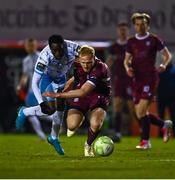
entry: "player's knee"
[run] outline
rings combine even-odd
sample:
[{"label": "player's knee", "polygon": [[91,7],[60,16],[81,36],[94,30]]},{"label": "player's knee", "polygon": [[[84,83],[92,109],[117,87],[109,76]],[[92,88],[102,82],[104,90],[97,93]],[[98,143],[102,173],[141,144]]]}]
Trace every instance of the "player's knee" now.
[{"label": "player's knee", "polygon": [[76,130],[78,127],[78,123],[75,121],[71,119],[69,120],[68,118],[67,123],[67,128],[72,131]]},{"label": "player's knee", "polygon": [[139,119],[145,116],[146,115],[146,111],[141,109],[140,109],[136,111],[137,118],[139,118]]},{"label": "player's knee", "polygon": [[117,100],[114,104],[114,111],[117,112],[121,112],[123,107],[123,106],[122,102],[118,101]]},{"label": "player's knee", "polygon": [[67,127],[70,131],[74,131],[76,129],[76,125],[71,123],[72,124],[68,124]]},{"label": "player's knee", "polygon": [[100,119],[104,119],[106,115],[106,113],[104,109],[100,108],[96,108],[96,110],[95,108],[92,114],[91,119],[94,121],[99,121]]},{"label": "player's knee", "polygon": [[99,119],[98,120],[92,121],[91,124],[91,129],[95,132],[101,129],[103,122],[103,120]]}]

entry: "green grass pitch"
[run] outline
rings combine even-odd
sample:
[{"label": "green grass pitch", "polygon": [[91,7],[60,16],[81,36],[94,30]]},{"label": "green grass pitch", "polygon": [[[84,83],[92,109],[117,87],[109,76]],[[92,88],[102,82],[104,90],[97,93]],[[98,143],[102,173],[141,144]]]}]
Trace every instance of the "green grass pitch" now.
[{"label": "green grass pitch", "polygon": [[83,149],[86,136],[75,135],[71,139],[61,134],[61,141],[66,153],[64,157],[59,156],[49,144],[45,142],[40,142],[35,135],[4,135],[0,134],[0,178],[40,178],[42,179],[47,178],[51,179],[52,178],[83,178],[101,178],[105,179],[116,178],[175,178],[175,143],[173,138],[168,144],[164,144],[161,139],[156,138],[151,140],[153,148],[145,151],[141,150],[136,150],[135,146],[138,142],[139,138],[131,137],[124,137],[121,143],[115,145],[115,151],[108,157],[85,158],[83,155]]}]

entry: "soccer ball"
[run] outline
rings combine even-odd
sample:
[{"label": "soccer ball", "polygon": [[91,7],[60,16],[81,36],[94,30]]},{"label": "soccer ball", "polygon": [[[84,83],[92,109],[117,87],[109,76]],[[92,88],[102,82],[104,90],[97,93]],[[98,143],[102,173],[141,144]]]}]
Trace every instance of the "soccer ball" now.
[{"label": "soccer ball", "polygon": [[102,136],[100,137],[96,140],[94,144],[94,148],[95,154],[102,156],[107,156],[111,154],[113,152],[114,148],[114,144],[112,140],[111,138],[110,140],[110,138],[106,136]]}]

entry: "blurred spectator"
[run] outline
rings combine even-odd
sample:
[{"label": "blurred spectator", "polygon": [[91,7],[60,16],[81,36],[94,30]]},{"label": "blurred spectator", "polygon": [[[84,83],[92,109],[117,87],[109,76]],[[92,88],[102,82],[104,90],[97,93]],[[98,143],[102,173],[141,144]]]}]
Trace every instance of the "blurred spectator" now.
[{"label": "blurred spectator", "polygon": [[[25,49],[28,54],[23,60],[22,64],[22,75],[19,83],[16,90],[18,95],[21,100],[23,99],[25,101],[25,105],[28,106],[33,106],[38,105],[38,103],[33,92],[31,84],[32,82],[32,78],[34,70],[35,65],[38,57],[39,56],[39,52],[37,50],[37,42],[35,39],[31,38],[30,38],[25,41]],[[43,130],[42,129],[40,122],[37,116],[29,116],[28,119],[37,135],[38,135],[40,139],[45,140],[46,138]]]},{"label": "blurred spectator", "polygon": [[165,116],[166,108],[168,108],[170,116],[170,118],[173,122],[173,136],[175,136],[175,66],[171,63],[167,66],[166,71],[165,71],[159,74],[160,80],[157,91],[157,103],[158,111],[160,118],[164,119],[166,118]]},{"label": "blurred spectator", "polygon": [[123,120],[122,119],[122,113],[124,109],[124,107],[125,103],[128,107],[129,112],[131,119],[134,115],[134,107],[131,94],[132,94],[131,89],[131,79],[126,73],[124,66],[124,62],[126,45],[129,31],[128,26],[126,23],[119,23],[116,28],[117,39],[109,48],[109,54],[106,62],[109,67],[111,71],[112,76],[113,94],[114,115],[115,127],[115,134],[113,138],[114,143],[115,142],[119,142],[121,138],[121,124]]}]

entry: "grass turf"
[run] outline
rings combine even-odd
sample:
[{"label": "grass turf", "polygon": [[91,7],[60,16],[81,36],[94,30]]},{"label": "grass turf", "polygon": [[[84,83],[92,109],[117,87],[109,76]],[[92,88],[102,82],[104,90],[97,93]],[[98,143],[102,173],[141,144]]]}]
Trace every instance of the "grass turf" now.
[{"label": "grass turf", "polygon": [[0,178],[50,178],[88,178],[127,178],[175,178],[175,147],[174,140],[171,140],[168,144],[164,144],[161,139],[152,139],[153,148],[150,150],[136,150],[135,146],[138,142],[139,138],[129,137],[124,137],[121,143],[115,145],[115,149],[112,155],[105,157],[85,158],[83,155],[83,149],[86,136],[73,136],[71,139],[61,135],[61,141],[66,153],[66,156],[59,156],[49,144],[45,142],[40,142],[35,135],[4,135],[0,134]]}]

